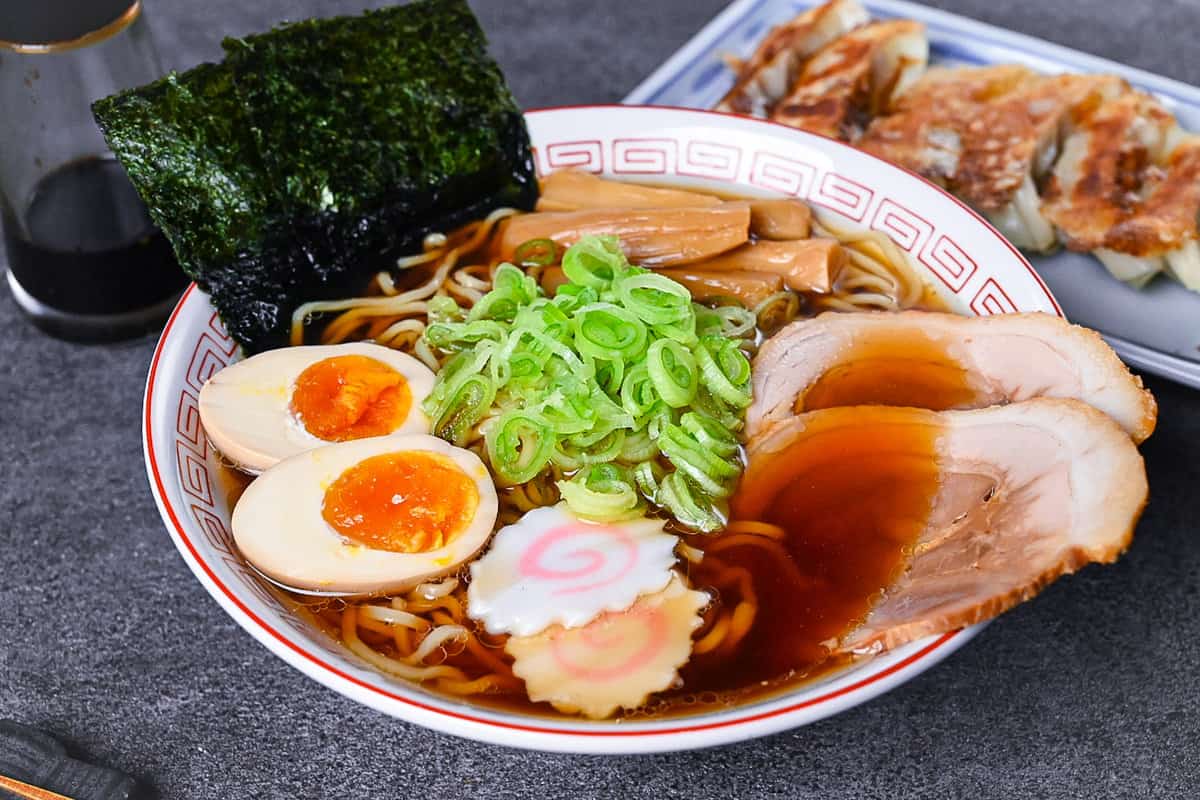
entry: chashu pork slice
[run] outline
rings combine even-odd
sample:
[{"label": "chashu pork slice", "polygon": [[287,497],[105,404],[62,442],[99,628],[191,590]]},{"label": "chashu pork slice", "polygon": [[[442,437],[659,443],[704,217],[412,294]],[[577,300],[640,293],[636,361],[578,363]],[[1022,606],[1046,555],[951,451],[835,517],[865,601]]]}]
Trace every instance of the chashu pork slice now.
[{"label": "chashu pork slice", "polygon": [[871,118],[889,109],[894,97],[903,93],[915,83],[925,69],[928,59],[928,43],[923,24],[910,20],[889,20],[872,22],[843,35],[812,56],[806,63],[787,95],[775,107],[771,115],[772,120],[800,129],[849,142],[857,141]]},{"label": "chashu pork slice", "polygon": [[1037,186],[1054,164],[1062,138],[1076,117],[1129,90],[1119,77],[1103,75],[1039,75],[1019,65],[974,68],[944,68],[932,70],[897,102],[897,113],[875,120],[858,146],[937,181],[986,215],[1013,243],[1027,250],[1044,251],[1057,243],[1053,228],[1041,213]]},{"label": "chashu pork slice", "polygon": [[[828,645],[835,652],[869,654],[989,619],[1030,598],[1056,578],[1092,562],[1111,563],[1126,549],[1148,493],[1143,461],[1131,439],[1109,417],[1076,400],[1041,398],[982,410],[936,412],[914,408],[850,407],[827,409],[793,417],[751,441],[743,487],[754,487],[754,496],[734,510],[740,517],[769,519],[774,498],[795,498],[787,486],[805,486],[805,471],[831,472],[839,460],[889,459],[913,465],[884,487],[865,485],[854,494],[867,506],[879,492],[906,509],[925,506],[926,513],[895,528],[914,535],[909,559],[859,625]],[[842,471],[852,481],[856,472]]]},{"label": "chashu pork slice", "polygon": [[868,22],[869,14],[857,0],[831,0],[772,29],[749,59],[740,65],[734,85],[716,106],[716,110],[760,117],[766,117],[777,102],[786,95],[808,58],[844,34]]},{"label": "chashu pork slice", "polygon": [[1184,135],[1171,114],[1149,94],[1131,92],[1101,106],[1073,126],[1045,192],[1044,214],[1059,228],[1069,249],[1093,252],[1117,278],[1139,287],[1165,269],[1191,288],[1200,291],[1200,252],[1197,217],[1200,212],[1200,137]]},{"label": "chashu pork slice", "polygon": [[872,404],[929,408],[935,410],[977,408],[1041,397],[1074,398],[1090,404],[1112,418],[1138,443],[1153,433],[1156,419],[1156,401],[1098,334],[1046,313],[1031,313],[968,317],[936,312],[906,311],[894,313],[827,313],[790,324],[765,342],[753,361],[753,403],[747,413],[747,434],[752,437],[800,412],[830,407]]}]

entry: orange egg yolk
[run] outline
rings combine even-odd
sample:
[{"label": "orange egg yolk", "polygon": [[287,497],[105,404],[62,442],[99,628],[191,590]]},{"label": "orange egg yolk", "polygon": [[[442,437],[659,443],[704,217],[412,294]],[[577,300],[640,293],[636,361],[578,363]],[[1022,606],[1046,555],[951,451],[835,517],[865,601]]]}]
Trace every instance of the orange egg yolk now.
[{"label": "orange egg yolk", "polygon": [[389,434],[404,422],[412,406],[412,395],[407,380],[393,368],[375,359],[360,355],[348,355],[324,359],[309,366],[297,378],[291,399],[291,409],[309,433],[325,441],[345,441]]},{"label": "orange egg yolk", "polygon": [[325,491],[322,512],[324,519],[344,537],[372,549],[404,553],[428,552],[445,546],[463,531],[474,518],[480,501],[477,485],[453,460],[441,454],[421,450],[372,456],[345,470]]}]

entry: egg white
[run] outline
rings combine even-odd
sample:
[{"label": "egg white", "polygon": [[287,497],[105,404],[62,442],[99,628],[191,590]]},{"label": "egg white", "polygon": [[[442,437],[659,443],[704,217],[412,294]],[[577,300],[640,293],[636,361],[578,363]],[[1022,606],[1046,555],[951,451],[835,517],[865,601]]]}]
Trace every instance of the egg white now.
[{"label": "egg white", "polygon": [[239,468],[252,473],[258,473],[289,457],[330,443],[309,433],[291,411],[290,404],[296,380],[305,369],[322,360],[339,356],[360,355],[374,359],[394,369],[407,380],[413,402],[405,421],[388,435],[430,432],[431,422],[420,407],[435,384],[435,374],[417,359],[393,349],[367,342],[336,345],[291,347],[264,352],[226,367],[211,377],[201,389],[198,405],[202,424],[213,446]]},{"label": "egg white", "polygon": [[[309,591],[351,594],[403,591],[421,582],[453,572],[485,544],[493,530],[498,510],[497,494],[488,470],[475,454],[427,434],[408,434],[359,440],[329,445],[294,456],[268,469],[250,484],[236,505],[231,522],[235,542],[246,559],[265,576],[286,586]],[[325,490],[347,469],[372,456],[409,451],[428,451],[449,457],[475,483],[479,494],[479,506],[469,525],[444,547],[423,553],[400,553],[373,549],[344,538],[321,515]]]}]

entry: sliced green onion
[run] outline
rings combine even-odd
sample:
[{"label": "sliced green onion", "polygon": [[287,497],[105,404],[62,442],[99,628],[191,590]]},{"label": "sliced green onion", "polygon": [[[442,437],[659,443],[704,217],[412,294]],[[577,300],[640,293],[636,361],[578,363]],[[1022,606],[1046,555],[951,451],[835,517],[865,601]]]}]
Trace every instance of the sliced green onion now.
[{"label": "sliced green onion", "polygon": [[511,321],[519,309],[519,303],[518,299],[504,292],[490,292],[477,302],[468,313],[467,319],[470,321],[487,319],[492,320]]},{"label": "sliced green onion", "polygon": [[427,314],[430,325],[447,322],[459,322],[465,318],[465,313],[450,296],[435,296],[428,301],[427,308]]},{"label": "sliced green onion", "polygon": [[530,335],[530,330],[515,330],[508,336],[506,341],[497,349],[494,359],[507,361],[510,365],[510,381],[524,386],[539,381],[544,374],[548,363],[553,356],[553,352],[538,337]]},{"label": "sliced green onion", "polygon": [[554,241],[548,238],[538,238],[524,242],[515,249],[513,254],[514,262],[522,267],[541,266],[548,266],[557,262],[557,246]]},{"label": "sliced green onion", "polygon": [[635,418],[626,412],[624,408],[598,387],[593,386],[589,398],[589,406],[595,412],[597,420],[610,423],[614,427],[621,427],[630,428],[635,427]]},{"label": "sliced green onion", "polygon": [[716,308],[711,311],[721,323],[720,330],[713,333],[729,338],[743,338],[753,335],[756,327],[756,316],[754,312],[740,305],[727,305]]},{"label": "sliced green onion", "polygon": [[666,474],[665,470],[655,460],[645,460],[638,464],[633,471],[636,486],[643,496],[652,503],[657,503],[657,497],[659,490],[660,484]]},{"label": "sliced green onion", "polygon": [[564,342],[570,342],[574,332],[569,317],[561,307],[544,298],[539,298],[518,310],[513,322],[513,334],[527,330],[537,330]]},{"label": "sliced green onion", "polygon": [[717,397],[735,407],[744,408],[750,405],[752,399],[749,387],[750,373],[750,362],[733,341],[715,336],[705,336],[700,342],[695,354],[702,378],[708,389]]},{"label": "sliced green onion", "polygon": [[614,394],[619,394],[624,379],[626,363],[624,359],[619,358],[610,360],[596,360],[595,375],[597,381],[605,391]]},{"label": "sliced green onion", "polygon": [[730,406],[712,395],[708,388],[702,384],[692,402],[692,407],[698,411],[716,420],[719,424],[732,433],[740,431],[743,426],[741,415],[741,410]]},{"label": "sliced green onion", "polygon": [[[511,263],[499,266],[493,276],[493,288],[466,311],[448,297],[432,298],[425,342],[448,357],[423,405],[438,434],[464,447],[482,432],[483,454],[500,483],[512,484],[572,475],[557,482],[562,500],[578,514],[595,519],[620,519],[642,513],[646,500],[671,513],[682,525],[703,531],[719,530],[726,515],[724,498],[732,492],[743,466],[736,431],[742,427],[742,410],[750,401],[749,362],[740,348],[753,347],[753,318],[740,304],[711,308],[694,304],[684,286],[627,262],[615,237],[585,237],[561,256],[568,280],[553,298],[546,298],[534,279]],[[553,242],[534,239],[517,248],[516,260],[525,266],[544,266],[559,253]]]},{"label": "sliced green onion", "polygon": [[511,353],[506,360],[509,365],[509,377],[507,383],[514,384],[526,384],[537,381],[542,375],[546,360],[531,352],[522,350]]},{"label": "sliced green onion", "polygon": [[662,435],[666,427],[672,424],[673,417],[671,409],[659,400],[639,422],[646,430],[649,435],[657,441]]},{"label": "sliced green onion", "polygon": [[552,302],[567,314],[572,314],[577,310],[582,307],[599,301],[599,293],[593,288],[568,283],[560,286]]},{"label": "sliced green onion", "polygon": [[564,472],[571,473],[581,469],[584,465],[580,458],[579,449],[568,445],[562,441],[556,443],[554,451],[551,456],[552,463]]},{"label": "sliced green onion", "polygon": [[682,415],[680,423],[685,431],[701,445],[719,457],[726,458],[733,456],[737,451],[739,446],[734,434],[723,424],[707,414],[690,411]]},{"label": "sliced green onion", "polygon": [[450,350],[472,345],[486,339],[498,342],[505,340],[507,332],[502,324],[493,320],[478,320],[464,323],[435,323],[426,328],[425,337],[431,346],[445,350]]},{"label": "sliced green onion", "polygon": [[539,408],[539,413],[556,435],[562,436],[578,434],[590,430],[596,419],[595,411],[589,405],[586,397],[557,390],[548,395],[542,402]]},{"label": "sliced green onion", "polygon": [[508,484],[524,483],[530,480],[542,471],[549,462],[554,449],[556,439],[549,427],[537,414],[522,410],[507,412],[488,426],[484,436],[489,459],[494,471]]},{"label": "sliced green onion", "polygon": [[587,448],[602,440],[618,427],[610,421],[596,421],[589,430],[567,436],[566,439],[572,445],[581,448]]},{"label": "sliced green onion", "polygon": [[620,272],[628,263],[620,248],[618,239],[614,236],[589,236],[583,238],[564,253],[561,266],[570,282],[581,286],[593,288],[597,291],[607,290]]},{"label": "sliced green onion", "polygon": [[684,473],[709,494],[715,497],[726,497],[732,493],[732,481],[736,479],[740,471],[740,465],[732,463],[708,451],[678,425],[667,425],[658,441],[661,452],[668,458],[678,471]]},{"label": "sliced green onion", "polygon": [[603,359],[613,359],[619,357],[631,360],[636,359],[644,353],[647,343],[647,330],[645,324],[629,311],[615,304],[599,302],[578,309],[573,319],[575,330],[575,347],[582,354]]},{"label": "sliced green onion", "polygon": [[584,360],[568,345],[543,332],[530,330],[525,333],[535,340],[564,362],[569,369],[570,373],[582,377],[590,378],[593,373],[592,365]]},{"label": "sliced green onion", "polygon": [[615,284],[616,293],[624,307],[649,325],[665,325],[678,322],[691,315],[692,300],[689,291],[679,283],[662,275],[648,272],[642,274],[622,276]]},{"label": "sliced green onion", "polygon": [[605,463],[617,460],[622,452],[626,435],[624,429],[614,428],[598,439],[593,439],[585,444],[576,441],[576,437],[570,437],[564,442],[560,443],[560,451],[569,458],[581,465]]},{"label": "sliced green onion", "polygon": [[422,405],[427,415],[435,419],[441,415],[446,398],[457,390],[459,384],[465,377],[482,371],[487,365],[495,351],[494,343],[488,342],[477,345],[475,349],[462,351],[453,356],[443,365],[433,389]]},{"label": "sliced green onion", "polygon": [[512,361],[508,359],[493,357],[489,362],[489,373],[492,380],[497,389],[504,386],[510,382],[512,375]]},{"label": "sliced green onion", "polygon": [[674,322],[653,326],[653,332],[659,336],[668,338],[690,347],[695,345],[698,339],[695,326],[696,320],[694,314]]},{"label": "sliced green onion", "polygon": [[467,315],[468,321],[487,319],[511,322],[515,317],[519,309],[539,296],[540,290],[536,281],[511,264],[501,264],[493,278],[493,289],[476,302]]},{"label": "sliced green onion", "polygon": [[432,427],[434,434],[460,447],[466,444],[474,427],[483,417],[491,406],[496,394],[496,386],[492,379],[487,375],[477,373],[464,376],[449,393],[445,401],[441,406]]},{"label": "sliced green onion", "polygon": [[657,390],[650,375],[648,366],[643,360],[628,371],[622,383],[620,394],[622,405],[625,411],[635,418],[640,418],[646,415],[660,400]]},{"label": "sliced green onion", "polygon": [[670,339],[659,339],[648,347],[646,358],[648,373],[658,394],[667,405],[676,408],[681,408],[689,404],[694,397],[698,386],[697,364],[693,356],[679,343]]},{"label": "sliced green onion", "polygon": [[498,291],[508,294],[516,299],[521,305],[529,303],[541,295],[541,291],[537,281],[522,270],[510,264],[500,264],[493,276],[493,291]]},{"label": "sliced green onion", "polygon": [[659,452],[658,446],[647,430],[644,429],[627,434],[617,459],[625,463],[631,463],[646,462],[656,457]]},{"label": "sliced green onion", "polygon": [[695,332],[698,337],[709,335],[721,335],[724,326],[724,322],[721,316],[717,314],[715,310],[698,304],[693,304],[695,315]]},{"label": "sliced green onion", "polygon": [[613,521],[635,517],[641,514],[641,500],[627,471],[617,465],[609,463],[592,465],[582,469],[569,480],[556,482],[561,494],[573,511],[584,517],[600,521]]},{"label": "sliced green onion", "polygon": [[716,532],[724,528],[729,515],[722,505],[707,500],[701,501],[696,497],[697,489],[684,475],[677,472],[667,475],[660,484],[655,500],[672,513],[681,524],[708,533]]}]

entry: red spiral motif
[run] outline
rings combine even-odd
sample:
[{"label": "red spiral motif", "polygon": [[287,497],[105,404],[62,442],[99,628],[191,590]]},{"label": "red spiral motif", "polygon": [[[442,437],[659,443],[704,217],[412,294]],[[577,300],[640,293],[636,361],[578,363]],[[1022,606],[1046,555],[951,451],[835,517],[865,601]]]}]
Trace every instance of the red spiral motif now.
[{"label": "red spiral motif", "polygon": [[[636,564],[638,552],[637,544],[628,532],[618,527],[577,523],[568,523],[548,530],[536,539],[522,555],[518,565],[519,573],[525,577],[552,582],[567,582],[591,578],[590,582],[568,584],[554,590],[551,594],[560,595],[582,593],[614,583],[629,573]],[[608,552],[595,546],[587,547],[586,538],[607,537],[620,551],[621,564],[607,575],[603,574],[614,561]],[[566,541],[567,547],[563,557],[579,565],[563,568],[549,562],[548,556],[554,555],[553,550]],[[578,547],[572,548],[571,539],[581,539]]]},{"label": "red spiral motif", "polygon": [[[624,677],[644,667],[658,655],[665,644],[667,623],[662,609],[658,607],[635,606],[632,610],[618,614],[606,614],[592,624],[580,629],[562,631],[551,639],[551,654],[564,673],[579,679],[597,682],[605,682]],[[630,655],[618,663],[607,666],[591,666],[581,663],[569,653],[580,645],[586,646],[586,654],[592,652],[607,655],[626,644],[628,640],[628,626],[639,622],[639,630],[644,640]]]}]

